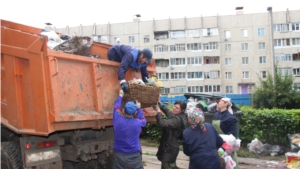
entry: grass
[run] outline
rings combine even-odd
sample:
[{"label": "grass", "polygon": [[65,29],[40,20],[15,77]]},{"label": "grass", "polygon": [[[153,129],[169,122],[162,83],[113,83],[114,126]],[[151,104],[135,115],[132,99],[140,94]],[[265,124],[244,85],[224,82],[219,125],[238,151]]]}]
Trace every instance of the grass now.
[{"label": "grass", "polygon": [[[250,152],[249,151],[246,147],[241,147],[237,153],[239,157],[250,158],[254,158],[263,160],[274,161],[281,161],[286,160],[286,159],[285,155],[275,156],[274,157],[270,156],[261,156],[254,154]],[[158,147],[159,145],[159,143],[157,142],[151,141],[144,139],[140,139],[141,145],[145,146],[154,147]],[[180,149],[182,152],[183,148],[182,145],[180,145]],[[152,154],[147,154],[150,155],[154,155]]]}]

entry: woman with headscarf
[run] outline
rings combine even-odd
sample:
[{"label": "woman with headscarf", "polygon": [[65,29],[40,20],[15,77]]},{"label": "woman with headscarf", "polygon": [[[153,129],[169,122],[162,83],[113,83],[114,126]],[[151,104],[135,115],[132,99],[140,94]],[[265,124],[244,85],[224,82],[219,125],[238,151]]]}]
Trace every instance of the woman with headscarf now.
[{"label": "woman with headscarf", "polygon": [[[212,123],[216,130],[219,134],[224,134],[229,135],[231,134],[236,137],[236,128],[237,120],[235,116],[234,116],[231,108],[232,104],[231,99],[229,98],[223,98],[221,99],[220,99],[217,105],[217,111],[214,116],[213,119]],[[238,164],[236,151],[233,155],[233,159],[236,163],[236,165],[235,169],[238,169]]]},{"label": "woman with headscarf", "polygon": [[200,108],[192,107],[194,108],[189,109],[188,114],[188,121],[191,126],[183,132],[183,138],[182,142],[183,146],[183,151],[186,155],[190,157],[189,169],[221,169],[220,159],[218,154],[217,149],[221,147],[223,143],[223,139],[219,135],[213,126],[209,123],[204,123],[204,114]]}]

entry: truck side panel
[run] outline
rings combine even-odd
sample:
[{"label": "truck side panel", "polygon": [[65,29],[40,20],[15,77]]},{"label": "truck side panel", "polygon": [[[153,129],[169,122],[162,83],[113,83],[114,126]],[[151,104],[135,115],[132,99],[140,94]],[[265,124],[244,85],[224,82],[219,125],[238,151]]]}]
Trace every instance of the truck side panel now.
[{"label": "truck side panel", "polygon": [[[99,55],[101,59],[97,59],[59,52],[55,52],[47,49],[47,37],[39,34],[42,30],[23,25],[1,20],[1,90],[1,116],[2,124],[14,131],[21,134],[43,135],[45,136],[55,131],[81,129],[88,128],[99,129],[112,125],[112,115],[113,103],[118,94],[120,88],[117,76],[119,63],[107,60],[107,51],[111,45],[97,43],[93,43],[90,54]],[[130,69],[126,75],[126,80],[140,77],[140,72]],[[155,113],[151,113],[148,109],[145,113],[148,122],[155,121]],[[155,62],[147,68],[150,75],[156,73]]]}]

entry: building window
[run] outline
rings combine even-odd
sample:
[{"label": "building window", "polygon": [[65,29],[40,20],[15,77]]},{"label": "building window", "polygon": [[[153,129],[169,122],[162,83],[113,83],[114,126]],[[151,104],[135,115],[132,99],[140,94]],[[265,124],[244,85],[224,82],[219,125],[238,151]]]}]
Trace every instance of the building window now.
[{"label": "building window", "polygon": [[170,37],[173,38],[180,38],[185,37],[185,31],[171,31],[170,33]]},{"label": "building window", "polygon": [[259,63],[262,64],[266,64],[266,56],[260,56],[259,59]]},{"label": "building window", "polygon": [[233,93],[233,86],[226,86],[226,93]]},{"label": "building window", "polygon": [[248,43],[243,43],[241,44],[242,50],[243,51],[247,51],[248,49]]},{"label": "building window", "polygon": [[166,73],[157,73],[157,75],[156,75],[159,80],[168,80],[169,78],[169,73],[165,72]]},{"label": "building window", "polygon": [[93,36],[93,41],[100,42],[109,42],[107,40],[107,36],[105,35],[101,35],[97,36]]},{"label": "building window", "polygon": [[166,45],[155,45],[154,48],[154,52],[168,52],[168,46]]},{"label": "building window", "polygon": [[282,32],[289,31],[289,24],[275,24],[274,27],[274,32]]},{"label": "building window", "polygon": [[266,78],[267,76],[267,72],[265,71],[260,71],[260,78]]},{"label": "building window", "polygon": [[231,58],[225,58],[225,65],[231,65],[232,63]]},{"label": "building window", "polygon": [[278,61],[292,61],[292,59],[291,54],[277,53],[275,53],[275,60]]},{"label": "building window", "polygon": [[248,57],[242,57],[242,64],[246,65],[250,63],[249,62]]},{"label": "building window", "polygon": [[208,43],[204,43],[203,46],[204,50],[213,50],[218,49],[218,42],[210,42]]},{"label": "building window", "polygon": [[266,49],[265,42],[259,42],[259,50],[265,50]]},{"label": "building window", "polygon": [[274,45],[275,47],[290,46],[290,39],[274,39]]},{"label": "building window", "polygon": [[249,72],[247,71],[243,71],[243,79],[249,79],[250,75],[249,77]]},{"label": "building window", "polygon": [[171,63],[170,65],[185,65],[185,58],[172,58],[170,59]]},{"label": "building window", "polygon": [[134,43],[135,41],[135,40],[134,36],[129,36],[129,43]]},{"label": "building window", "polygon": [[202,57],[188,57],[187,60],[187,64],[197,65],[201,65],[202,63]]},{"label": "building window", "polygon": [[300,38],[292,38],[292,45],[300,45]]},{"label": "building window", "polygon": [[176,44],[174,45],[170,45],[170,50],[171,52],[178,51],[185,51],[185,44]]},{"label": "building window", "polygon": [[160,89],[160,94],[169,94],[170,92],[170,88],[166,88],[162,87]]},{"label": "building window", "polygon": [[198,29],[194,30],[186,30],[186,37],[200,37],[201,35],[201,29]]},{"label": "building window", "polygon": [[202,72],[188,72],[188,77],[186,78],[191,79],[203,79]]},{"label": "building window", "polygon": [[225,44],[225,51],[227,52],[231,51],[231,44]]},{"label": "building window", "polygon": [[120,44],[120,38],[116,37],[114,37],[114,42],[115,46],[116,44]]},{"label": "building window", "polygon": [[292,75],[292,69],[288,68],[279,68],[279,72],[280,72],[282,76],[291,75]]},{"label": "building window", "polygon": [[225,72],[225,79],[232,79],[232,72]]},{"label": "building window", "polygon": [[220,85],[205,85],[204,88],[204,92],[220,92]]},{"label": "building window", "polygon": [[225,31],[224,32],[224,39],[225,41],[229,40],[229,39],[231,36],[231,32],[227,30]]},{"label": "building window", "polygon": [[294,89],[299,90],[300,90],[300,83],[294,83]]},{"label": "building window", "polygon": [[197,51],[202,50],[201,45],[201,43],[188,43],[187,46],[187,51]]},{"label": "building window", "polygon": [[211,70],[213,71],[205,72],[204,73],[204,78],[209,79],[216,79],[220,78],[220,71],[216,70]]},{"label": "building window", "polygon": [[292,26],[292,30],[295,31],[299,31],[300,29],[300,23],[293,23]]},{"label": "building window", "polygon": [[198,93],[203,92],[203,86],[188,86],[188,93]]},{"label": "building window", "polygon": [[150,36],[149,35],[145,35],[144,38],[144,43],[149,43],[150,41]]},{"label": "building window", "polygon": [[241,29],[241,37],[248,37],[248,31],[245,29]]},{"label": "building window", "polygon": [[154,39],[158,40],[163,39],[168,39],[168,31],[163,31],[161,32],[154,32]]},{"label": "building window", "polygon": [[204,59],[204,64],[219,64],[220,62],[219,61],[219,57],[218,56],[214,57],[205,56]]},{"label": "building window", "polygon": [[265,36],[265,32],[266,34],[265,29],[265,28],[258,28],[258,36]]},{"label": "building window", "polygon": [[293,75],[296,76],[300,76],[300,68],[294,68],[293,71]]},{"label": "building window", "polygon": [[218,35],[218,28],[205,28],[207,29],[202,29],[202,32],[203,36],[213,36]]},{"label": "building window", "polygon": [[170,93],[186,93],[186,87],[184,86],[178,86],[174,87],[171,87]]},{"label": "building window", "polygon": [[186,77],[185,76],[185,72],[172,72],[171,75],[171,79],[185,79]]},{"label": "building window", "polygon": [[156,59],[155,61],[156,67],[168,67],[169,65],[169,60],[162,60]]}]

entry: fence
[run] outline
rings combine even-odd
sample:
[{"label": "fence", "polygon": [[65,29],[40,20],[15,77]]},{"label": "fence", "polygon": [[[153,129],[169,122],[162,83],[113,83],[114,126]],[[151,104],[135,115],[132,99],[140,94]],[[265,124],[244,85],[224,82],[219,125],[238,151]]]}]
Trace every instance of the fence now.
[{"label": "fence", "polygon": [[[231,99],[235,104],[244,105],[251,105],[251,94],[222,94],[219,96],[226,97],[231,98]],[[178,95],[180,96],[170,96],[172,97],[164,96],[160,96],[160,99],[162,103],[167,102],[170,104],[174,104],[175,102],[175,101],[179,100],[183,100],[187,102],[188,101],[185,96],[181,95],[183,96]]]}]

